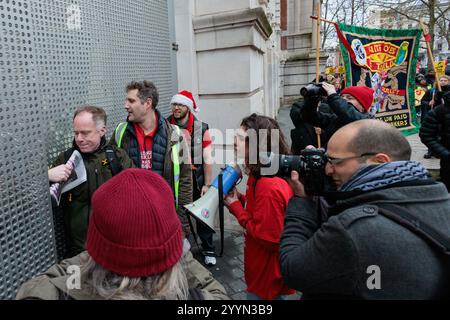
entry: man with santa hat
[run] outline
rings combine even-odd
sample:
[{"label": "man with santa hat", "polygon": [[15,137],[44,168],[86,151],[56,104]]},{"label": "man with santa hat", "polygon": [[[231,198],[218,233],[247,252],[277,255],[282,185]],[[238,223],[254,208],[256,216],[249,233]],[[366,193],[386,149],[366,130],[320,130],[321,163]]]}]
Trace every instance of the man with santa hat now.
[{"label": "man with santa hat", "polygon": [[[172,114],[167,119],[170,123],[179,126],[182,130],[188,143],[191,148],[191,164],[193,184],[192,195],[194,201],[200,198],[209,189],[212,179],[212,142],[208,130],[208,124],[201,121],[195,116],[198,114],[199,109],[191,92],[183,90],[173,96],[171,100]],[[216,264],[215,251],[213,240],[213,232],[207,227],[201,223],[197,223],[197,231],[200,238],[203,251],[205,265],[212,266]]]}]

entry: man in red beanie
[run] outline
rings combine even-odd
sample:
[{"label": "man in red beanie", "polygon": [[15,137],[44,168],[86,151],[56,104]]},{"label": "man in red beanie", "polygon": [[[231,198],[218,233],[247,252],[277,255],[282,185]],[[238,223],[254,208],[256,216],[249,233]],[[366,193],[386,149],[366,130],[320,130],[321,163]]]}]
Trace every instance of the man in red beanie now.
[{"label": "man in red beanie", "polygon": [[[363,86],[350,86],[341,91],[340,96],[349,103],[353,105],[359,112],[364,113],[368,112],[372,104],[373,100],[373,95],[374,93],[373,89]],[[331,89],[329,95],[337,93]]]},{"label": "man in red beanie", "polygon": [[332,114],[317,111],[321,96],[311,96],[307,95],[301,112],[304,121],[316,127],[319,127],[325,131],[327,136],[321,146],[325,147],[328,140],[338,129],[354,121],[373,118],[369,111],[373,101],[373,89],[363,86],[350,86],[341,91],[340,95],[337,94],[334,85],[322,82],[323,93],[326,93],[326,102],[333,112]]},{"label": "man in red beanie", "polygon": [[[139,169],[128,169],[113,177],[96,191],[92,199],[92,213],[89,225],[86,247],[87,251],[50,268],[47,272],[32,279],[21,286],[16,299],[103,299],[144,300],[227,299],[225,290],[200,263],[195,260],[185,243],[182,228],[173,203],[171,189],[162,177],[151,171]],[[75,278],[79,269],[79,280]]]}]

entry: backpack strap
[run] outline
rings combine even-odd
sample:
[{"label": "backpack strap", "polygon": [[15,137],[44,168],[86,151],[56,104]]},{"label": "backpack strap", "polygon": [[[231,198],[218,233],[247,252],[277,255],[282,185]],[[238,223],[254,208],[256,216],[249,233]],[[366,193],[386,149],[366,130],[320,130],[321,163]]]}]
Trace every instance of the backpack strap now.
[{"label": "backpack strap", "polygon": [[433,227],[416,217],[412,215],[409,211],[398,205],[389,203],[377,203],[379,211],[382,215],[406,228],[423,239],[441,252],[450,257],[450,237],[442,233]]},{"label": "backpack strap", "polygon": [[111,170],[112,176],[113,176],[119,173],[123,169],[119,162],[116,154],[111,145],[107,145],[105,148],[106,157]]},{"label": "backpack strap", "polygon": [[118,124],[115,130],[115,140],[117,144],[118,147],[121,148],[122,139],[128,124],[127,122],[122,122]]}]

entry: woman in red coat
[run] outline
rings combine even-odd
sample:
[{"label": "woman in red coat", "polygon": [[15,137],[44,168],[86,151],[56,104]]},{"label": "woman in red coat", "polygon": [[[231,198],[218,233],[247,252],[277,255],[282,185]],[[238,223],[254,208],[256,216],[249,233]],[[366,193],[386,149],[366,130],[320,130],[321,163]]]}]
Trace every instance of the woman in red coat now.
[{"label": "woman in red coat", "polygon": [[[289,185],[284,179],[274,176],[261,176],[261,163],[259,157],[259,152],[271,152],[283,154],[288,154],[288,148],[278,124],[274,119],[264,116],[253,114],[242,120],[241,126],[235,137],[235,148],[238,158],[244,159],[245,170],[248,175],[247,191],[245,197],[234,188],[225,199],[225,203],[230,211],[236,218],[245,231],[244,263],[245,279],[247,286],[247,296],[249,300],[262,299],[268,300],[277,299],[284,299],[295,291],[287,287],[282,278],[279,266],[279,243],[284,224],[284,218],[289,199],[294,195]],[[274,138],[278,133],[277,146],[268,145]]]}]

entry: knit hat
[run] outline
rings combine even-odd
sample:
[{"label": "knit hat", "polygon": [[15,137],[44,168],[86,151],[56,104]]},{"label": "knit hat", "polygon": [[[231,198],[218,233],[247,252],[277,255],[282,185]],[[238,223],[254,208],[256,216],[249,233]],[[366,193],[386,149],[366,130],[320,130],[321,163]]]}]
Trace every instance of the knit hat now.
[{"label": "knit hat", "polygon": [[92,198],[92,213],[89,223],[86,247],[89,254],[97,263],[107,270],[123,276],[139,277],[156,275],[168,269],[177,263],[181,259],[183,238],[181,224],[175,209],[172,191],[164,179],[152,171],[140,169],[126,169],[102,185],[94,194]]},{"label": "knit hat", "polygon": [[191,112],[196,113],[197,113],[199,109],[196,104],[192,94],[191,92],[184,90],[173,96],[170,103],[173,104],[180,104],[186,106],[190,109]]},{"label": "knit hat", "polygon": [[419,73],[419,74],[416,75],[416,80],[419,81],[423,79],[426,79],[424,75]]},{"label": "knit hat", "polygon": [[350,86],[341,91],[340,95],[344,94],[348,94],[354,97],[362,106],[367,113],[373,102],[374,89],[364,86]]}]

